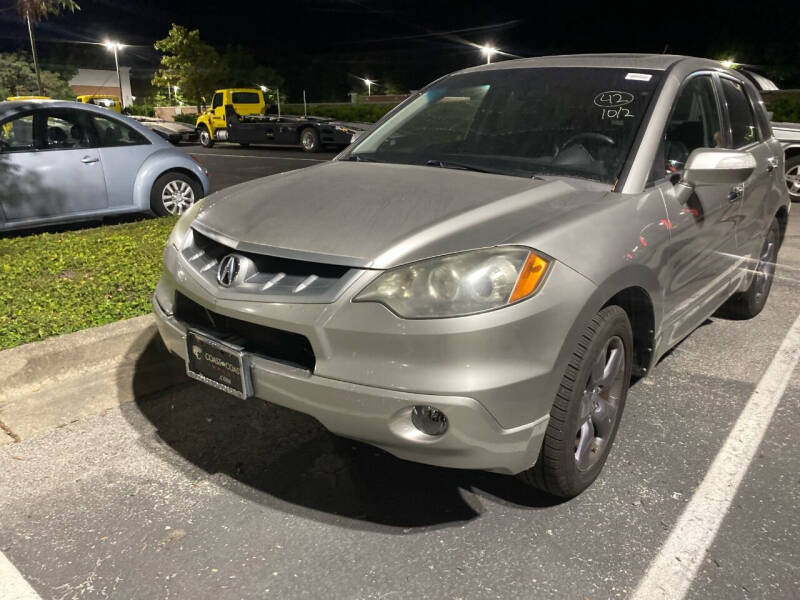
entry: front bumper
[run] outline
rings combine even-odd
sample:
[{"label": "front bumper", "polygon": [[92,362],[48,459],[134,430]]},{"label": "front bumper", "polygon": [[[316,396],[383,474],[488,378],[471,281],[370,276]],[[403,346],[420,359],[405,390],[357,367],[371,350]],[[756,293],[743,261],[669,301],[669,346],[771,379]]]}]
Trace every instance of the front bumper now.
[{"label": "front bumper", "polygon": [[[546,415],[531,423],[505,430],[480,403],[472,398],[411,393],[348,383],[312,374],[303,370],[253,355],[251,363],[254,396],[312,416],[333,433],[375,445],[402,459],[444,467],[478,469],[514,474],[529,468],[536,460],[549,419]],[[157,326],[164,343],[171,352],[186,360],[186,326],[165,311],[154,296],[153,303]],[[444,411],[450,421],[446,434],[435,438],[421,433],[411,423],[411,408],[416,405],[432,405]]]},{"label": "front bumper", "polygon": [[[514,473],[530,468],[536,460],[566,362],[577,339],[582,310],[596,286],[563,264],[554,263],[542,292],[517,305],[481,314],[449,319],[411,320],[399,318],[385,307],[374,303],[353,303],[349,299],[376,274],[365,270],[334,300],[321,303],[293,303],[234,293],[204,279],[178,251],[168,245],[164,253],[165,270],[156,290],[154,308],[161,334],[169,350],[185,359],[186,317],[176,303],[178,292],[206,311],[261,328],[265,327],[306,337],[315,357],[311,367],[292,366],[269,354],[251,354],[254,396],[312,415],[338,435],[371,443],[405,459],[436,465]],[[431,405],[445,412],[449,422],[448,432],[438,438],[423,435],[411,424],[410,413],[414,405]]]}]

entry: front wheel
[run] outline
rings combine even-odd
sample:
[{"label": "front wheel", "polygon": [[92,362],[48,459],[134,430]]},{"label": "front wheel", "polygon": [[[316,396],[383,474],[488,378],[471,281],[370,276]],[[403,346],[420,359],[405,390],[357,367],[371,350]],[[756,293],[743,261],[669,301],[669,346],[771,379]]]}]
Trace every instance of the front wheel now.
[{"label": "front wheel", "polygon": [[762,311],[769,295],[774,278],[776,260],[781,238],[780,227],[777,219],[773,219],[764,241],[758,261],[755,267],[750,286],[743,292],[738,292],[732,295],[718,310],[716,315],[724,318],[741,320],[755,317]]},{"label": "front wheel", "polygon": [[151,208],[155,214],[160,216],[173,215],[181,215],[197,201],[202,197],[202,190],[199,183],[189,176],[178,172],[169,172],[160,176],[155,182],[151,191]]},{"label": "front wheel", "polygon": [[209,129],[204,125],[199,127],[199,139],[202,146],[208,148],[212,148],[214,145],[214,140]]},{"label": "front wheel", "polygon": [[321,147],[318,131],[312,127],[306,127],[301,133],[300,140],[303,150],[307,152],[319,152]]},{"label": "front wheel", "polygon": [[518,476],[524,481],[553,495],[566,498],[577,496],[593,482],[599,474],[610,451],[623,411],[630,382],[632,366],[633,342],[632,329],[626,313],[622,308],[613,305],[605,308],[595,315],[585,328],[569,360],[553,405],[541,452],[535,465]]}]

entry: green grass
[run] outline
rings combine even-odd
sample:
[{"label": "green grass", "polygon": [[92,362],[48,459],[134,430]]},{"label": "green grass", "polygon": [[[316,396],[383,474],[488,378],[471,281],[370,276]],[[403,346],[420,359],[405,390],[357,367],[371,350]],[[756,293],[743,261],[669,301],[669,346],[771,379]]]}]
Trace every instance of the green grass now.
[{"label": "green grass", "polygon": [[150,311],[149,299],[160,276],[162,251],[176,218],[167,217],[71,231],[0,238],[0,349],[141,315]]}]

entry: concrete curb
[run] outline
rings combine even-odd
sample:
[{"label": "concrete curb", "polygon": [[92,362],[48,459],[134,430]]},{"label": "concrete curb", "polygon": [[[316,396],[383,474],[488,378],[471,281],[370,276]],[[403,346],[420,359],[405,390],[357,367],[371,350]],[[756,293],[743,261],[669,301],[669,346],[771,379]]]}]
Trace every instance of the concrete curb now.
[{"label": "concrete curb", "polygon": [[0,352],[0,379],[3,383],[0,393],[0,445],[24,440],[85,417],[97,414],[146,394],[154,393],[186,380],[175,360],[170,358],[160,341],[152,315],[146,315],[25,345]]}]

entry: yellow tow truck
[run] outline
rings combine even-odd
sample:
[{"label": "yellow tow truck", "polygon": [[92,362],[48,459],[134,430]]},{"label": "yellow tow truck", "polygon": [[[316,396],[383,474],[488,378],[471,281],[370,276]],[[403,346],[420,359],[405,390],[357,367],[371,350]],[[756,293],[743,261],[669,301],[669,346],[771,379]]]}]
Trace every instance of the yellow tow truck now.
[{"label": "yellow tow truck", "polygon": [[257,88],[232,88],[217,90],[214,94],[210,108],[198,116],[196,124],[201,144],[209,149],[216,142],[228,142],[242,145],[261,144],[302,147],[306,152],[317,152],[328,146],[343,148],[350,144],[354,135],[368,129],[371,125],[362,123],[345,123],[321,117],[281,115],[279,104],[277,115],[267,115],[267,103],[262,90]]},{"label": "yellow tow truck", "polygon": [[83,103],[98,105],[118,113],[122,113],[122,107],[119,98],[116,96],[111,95],[90,94],[86,95],[81,95],[77,96],[77,101]]}]

